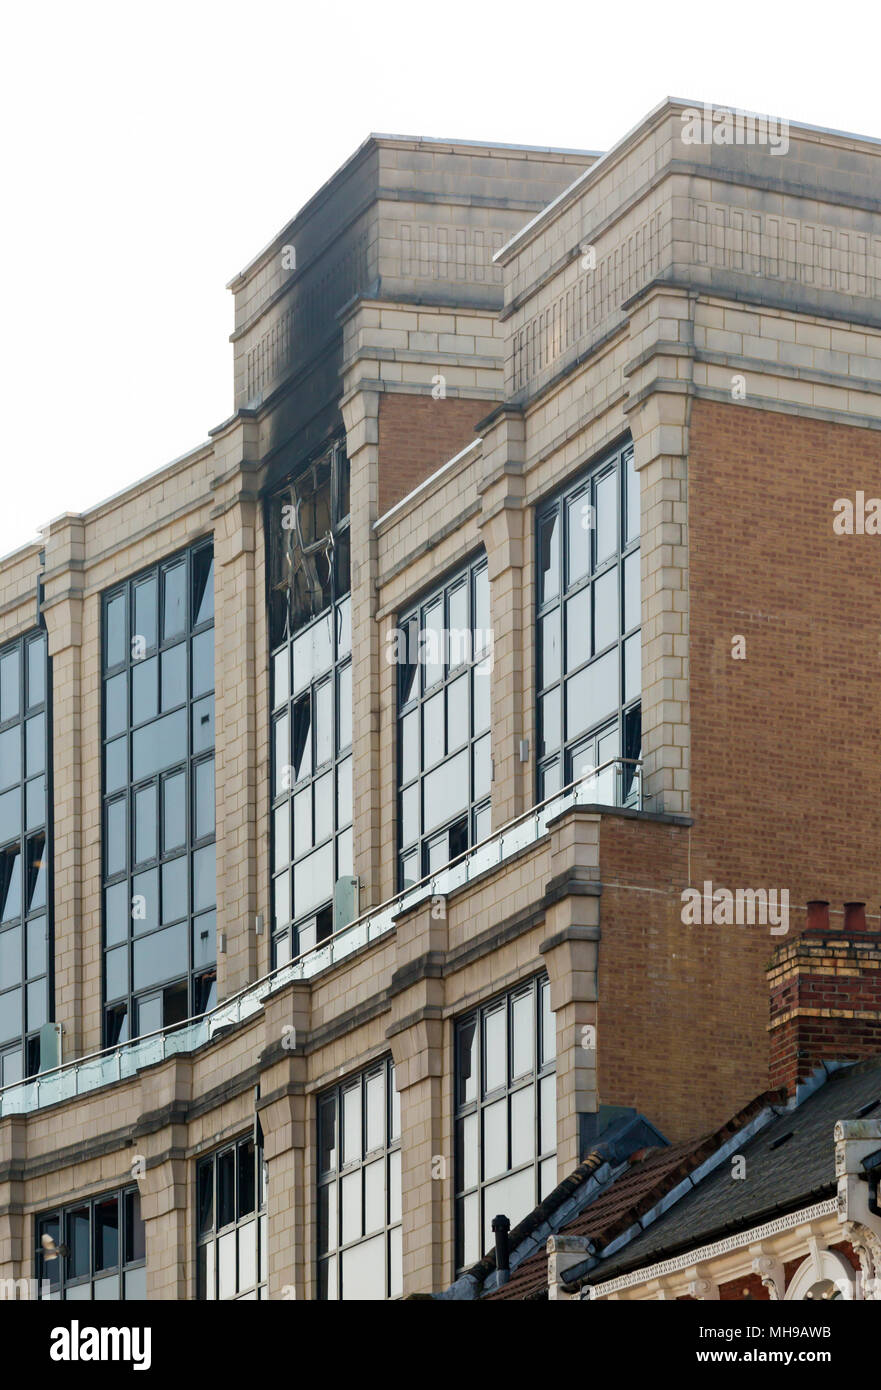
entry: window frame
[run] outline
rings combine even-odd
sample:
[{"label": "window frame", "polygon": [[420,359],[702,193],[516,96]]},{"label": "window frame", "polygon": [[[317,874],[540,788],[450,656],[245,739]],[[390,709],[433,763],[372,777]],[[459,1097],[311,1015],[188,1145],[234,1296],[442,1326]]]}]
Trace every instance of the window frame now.
[{"label": "window frame", "polygon": [[[387,1055],[317,1094],[315,1107],[316,1139],[316,1177],[314,1195],[316,1301],[344,1301],[344,1255],[382,1236],[384,1241],[384,1300],[400,1298],[402,1290],[393,1283],[393,1242],[397,1239],[402,1250],[402,1154],[400,1096],[395,1086],[395,1066],[392,1058]],[[366,1206],[365,1198],[366,1170],[379,1162],[383,1163],[384,1224],[369,1231],[364,1230]],[[384,1093],[384,1142],[368,1150],[368,1080],[383,1075]],[[361,1130],[360,1157],[343,1161],[345,1116],[344,1097],[356,1087],[360,1089],[359,1113]],[[343,1241],[344,1182],[356,1173],[360,1174],[360,1211],[361,1235]],[[333,1106],[335,1165],[322,1170],[323,1110]],[[334,1199],[327,1201],[328,1221],[333,1213],[336,1227],[335,1240],[322,1250],[322,1192],[334,1188]],[[397,1214],[393,1210],[392,1169],[396,1160],[399,1167]],[[331,1268],[334,1272],[335,1294],[330,1296]],[[398,1275],[402,1278],[402,1263]]]},{"label": "window frame", "polygon": [[[399,891],[437,871],[491,834],[493,762],[492,745],[492,690],[493,646],[491,624],[491,594],[486,553],[481,550],[430,590],[400,611],[396,627],[397,663],[395,677],[396,736],[397,880]],[[466,804],[438,823],[426,829],[427,782],[443,768],[464,755],[467,760],[468,794]],[[454,666],[450,660],[449,634],[460,629],[450,621],[450,598],[464,588],[467,592],[469,654]],[[434,630],[424,619],[440,602],[441,606],[442,675],[427,681],[428,663],[423,656],[425,634]],[[468,737],[450,745],[450,689],[463,679],[467,682]],[[427,712],[441,694],[443,699],[443,755],[429,765],[426,755]],[[405,722],[412,717],[415,721],[415,772],[405,780]],[[478,680],[488,682],[488,721],[483,728],[475,730]],[[486,791],[476,793],[477,745],[485,745],[489,769]],[[486,630],[478,626],[478,586],[486,583]],[[405,826],[412,822],[412,810],[405,802],[415,792],[417,828],[415,838],[405,841]],[[441,856],[432,863],[432,849],[437,845]],[[407,671],[415,670],[406,689]]]},{"label": "window frame", "polygon": [[[268,1277],[269,1254],[268,1245],[268,1183],[266,1162],[257,1124],[252,1130],[196,1158],[193,1167],[193,1220],[195,1256],[194,1267],[195,1300],[209,1302],[232,1301],[265,1301],[269,1298]],[[233,1220],[218,1226],[218,1165],[221,1158],[231,1153],[233,1157],[233,1205],[235,1214]],[[220,1241],[234,1231],[236,1236],[235,1252],[236,1293],[232,1298],[220,1299],[219,1294],[221,1272],[219,1254]],[[253,1224],[255,1228],[255,1283],[244,1290],[238,1289],[240,1256],[239,1231]],[[254,1207],[252,1212],[239,1213],[240,1162],[238,1153],[250,1144],[254,1148]],[[210,1230],[200,1231],[199,1190],[200,1172],[210,1163],[212,1176],[212,1222]],[[214,1245],[213,1274],[214,1296],[209,1299],[203,1289],[200,1250]],[[205,1279],[208,1274],[206,1257]]]},{"label": "window frame", "polygon": [[[18,983],[5,988],[0,980],[1,997],[20,990],[18,1033],[0,1043],[0,1086],[20,1084],[38,1074],[40,1067],[40,1029],[55,1020],[54,919],[54,884],[52,840],[54,806],[53,791],[52,665],[46,629],[41,623],[0,646],[0,663],[16,652],[18,664],[18,712],[0,722],[0,736],[19,729],[19,776],[1,791],[4,796],[17,789],[19,797],[19,834],[3,844],[4,854],[18,848],[20,891],[19,913],[0,925],[0,938],[20,931],[20,974]],[[41,837],[45,901],[29,911],[27,877],[31,860],[31,845]],[[28,776],[27,759],[29,721],[42,716],[44,725],[43,770]],[[45,923],[45,961],[43,969],[31,976],[28,970],[28,926],[43,919]],[[38,645],[43,647],[43,699],[30,704],[30,649]],[[43,818],[28,825],[28,786],[43,779]],[[32,987],[43,982],[43,1023],[28,1027],[31,1006],[29,1000]],[[20,1062],[20,1075],[4,1081],[5,1070],[14,1071],[16,1052]]]},{"label": "window frame", "polygon": [[[635,520],[639,524],[639,475],[633,466],[634,446],[629,438],[607,452],[535,508],[534,556],[536,572],[533,649],[536,678],[535,729],[535,797],[538,804],[586,774],[576,772],[575,757],[588,755],[588,766],[599,766],[608,759],[600,749],[601,741],[613,739],[618,758],[640,756],[642,695],[641,662],[641,561],[636,560],[639,577],[638,622],[625,627],[626,614],[625,571],[629,558],[641,555],[641,527],[632,535],[628,527],[634,516],[630,487],[635,487]],[[612,655],[616,654],[617,703],[597,719],[570,734],[567,723],[567,690],[573,682]],[[599,776],[595,800],[602,804],[630,806],[635,802],[638,784],[633,765],[619,764]],[[615,474],[616,548],[598,558],[597,487]],[[587,595],[590,655],[568,667],[567,612],[582,593]],[[593,510],[584,529],[589,537],[586,570],[570,579],[570,507],[585,500]],[[596,646],[597,608],[595,589],[610,574],[616,575],[616,638]],[[557,524],[556,590],[543,599],[543,526],[555,516]],[[543,667],[543,631],[555,616],[559,672],[546,682]],[[554,717],[560,734],[555,745],[545,751],[543,703],[556,696]],[[639,691],[627,694],[627,653],[634,651],[639,659]]]},{"label": "window frame", "polygon": [[[534,1175],[534,1207],[556,1186],[556,1078],[557,1072],[556,1019],[550,1008],[550,981],[543,971],[501,993],[492,996],[453,1021],[453,1044],[454,1262],[457,1275],[483,1257],[489,1247],[466,1250],[465,1203],[476,1197],[478,1246],[485,1245],[484,1234],[496,1211],[486,1212],[487,1193],[500,1182],[532,1168]],[[513,1108],[512,1097],[533,1087],[533,1132],[532,1157],[512,1165]],[[501,1101],[506,1103],[505,1138],[507,1165],[503,1170],[486,1175],[484,1112]],[[504,1082],[486,1089],[485,1020],[503,1010],[505,1015]],[[532,1002],[533,1036],[531,1068],[514,1075],[514,1007],[517,1000],[529,997]],[[470,1025],[474,1027],[473,1055],[476,1059],[475,1097],[462,1098],[460,1037]],[[542,1081],[554,1077],[554,1149],[541,1149],[542,1107]],[[465,1183],[464,1133],[466,1120],[476,1115],[476,1182]],[[545,997],[553,1038],[553,1051],[545,1034]],[[544,1166],[553,1163],[554,1180],[545,1189]]]},{"label": "window frame", "polygon": [[[137,1184],[128,1184],[121,1188],[93,1195],[35,1215],[34,1226],[35,1273],[42,1297],[54,1301],[80,1301],[67,1299],[67,1289],[90,1287],[90,1301],[102,1301],[94,1299],[94,1287],[97,1281],[116,1276],[122,1296],[112,1301],[127,1301],[125,1293],[129,1275],[140,1269],[145,1269],[143,1298],[146,1298],[146,1224],[142,1215],[140,1191]],[[97,1269],[96,1243],[97,1229],[95,1209],[115,1198],[118,1202],[118,1240],[119,1258],[114,1266]],[[89,1269],[87,1274],[68,1277],[66,1272],[70,1251],[68,1235],[70,1217],[84,1210],[89,1211]],[[127,1259],[126,1198],[133,1193],[137,1201],[137,1212],[144,1245],[144,1255],[131,1260]],[[46,1261],[41,1244],[41,1228],[57,1218],[59,1238],[55,1245],[68,1246],[68,1255],[59,1255],[57,1261]],[[49,1277],[46,1272],[46,1265],[53,1265],[59,1276],[57,1294],[42,1295],[42,1281]]]},{"label": "window frame", "polygon": [[[267,566],[267,602],[271,604],[270,584],[273,561],[275,511],[296,481],[312,468],[329,465],[329,512],[332,540],[329,567],[330,602],[295,628],[292,624],[289,600],[283,635],[273,644],[270,618],[269,675],[270,768],[269,787],[272,968],[277,968],[325,939],[335,929],[334,889],[340,878],[354,875],[354,794],[348,820],[341,820],[340,778],[347,763],[352,781],[354,709],[351,699],[347,718],[349,742],[341,746],[344,710],[340,692],[341,677],[353,680],[352,606],[350,556],[341,576],[337,553],[348,553],[350,542],[350,512],[341,510],[343,496],[350,500],[345,435],[322,447],[266,497],[265,522],[269,562]],[[299,912],[295,884],[297,866],[330,846],[332,886],[331,896],[322,898]],[[310,674],[307,683],[295,690],[295,649],[326,624],[330,629],[330,665]],[[294,779],[294,735],[298,708],[308,699],[309,766],[299,778]],[[330,686],[330,758],[318,763],[317,692]],[[302,853],[295,853],[295,801],[307,793],[309,800],[310,844]],[[330,777],[329,831],[318,839],[318,795],[321,782]],[[277,730],[286,723],[287,762],[280,761]],[[286,823],[287,844],[279,852],[279,824]],[[290,769],[290,776],[280,780],[281,769]]]},{"label": "window frame", "polygon": [[[101,598],[101,753],[102,1023],[105,1046],[157,1031],[140,1027],[141,1010],[154,1005],[160,1014],[159,1028],[171,1027],[210,1008],[216,995],[216,931],[217,909],[216,870],[216,689],[214,535],[203,537],[103,591]],[[135,956],[140,944],[182,925],[186,927],[186,970],[138,988],[135,982]],[[186,722],[185,751],[176,761],[135,777],[135,743],[139,733],[158,730],[163,721],[178,715]],[[140,659],[133,655],[133,643],[137,633],[136,591],[152,583],[155,587],[155,638]],[[163,636],[165,613],[164,576],[183,566],[184,610],[181,628]],[[184,841],[166,846],[165,787],[176,776],[184,777],[182,809]],[[200,768],[214,763],[213,829],[197,835],[197,791]],[[163,656],[180,648],[184,651],[184,695],[163,707]],[[131,905],[146,875],[155,876],[155,922],[148,930],[136,931]],[[185,912],[165,922],[164,899],[171,864],[184,863]],[[135,673],[151,661],[156,664],[150,672],[156,709],[145,719],[135,719]],[[213,904],[196,904],[197,860],[213,847],[215,868]],[[137,810],[138,798],[154,789],[150,854],[138,859],[136,845],[140,827]],[[124,886],[127,933],[109,942],[108,894]],[[122,638],[123,659],[109,662],[110,606],[121,598],[125,601]],[[210,633],[212,637],[211,685],[196,689],[194,646]],[[197,568],[206,556],[211,590],[210,614],[198,623],[194,597]],[[126,947],[126,993],[109,995],[108,958],[112,951]],[[108,858],[111,848],[109,812],[123,806],[123,867],[111,867]],[[124,675],[125,717],[121,727],[109,735],[110,683]],[[124,742],[125,777],[119,786],[108,787],[109,746]],[[208,945],[204,961],[196,962],[196,935],[200,923],[207,923]],[[202,710],[201,723],[210,720],[210,744],[196,746],[196,720]],[[178,1013],[183,985],[187,991],[183,1017],[166,1018],[166,1006],[175,1000]],[[122,1014],[122,1025],[113,1037],[111,1021]]]}]

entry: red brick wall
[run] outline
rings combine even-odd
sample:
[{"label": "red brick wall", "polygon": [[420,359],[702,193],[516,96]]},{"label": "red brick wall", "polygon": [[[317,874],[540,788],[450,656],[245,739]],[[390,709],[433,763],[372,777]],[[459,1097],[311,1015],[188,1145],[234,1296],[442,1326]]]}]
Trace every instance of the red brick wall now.
[{"label": "red brick wall", "polygon": [[[802,931],[808,899],[832,902],[832,927],[839,926],[844,901],[866,901],[869,931],[879,930],[878,850],[881,826],[881,537],[833,533],[833,503],[838,497],[881,496],[881,433],[732,405],[695,402],[691,421],[689,467],[691,774],[693,828],[679,831],[607,818],[603,821],[598,1076],[601,1103],[636,1105],[673,1140],[709,1131],[768,1086],[768,987],[765,971],[774,948]],[[768,927],[681,924],[681,889],[701,886],[708,879],[717,887],[790,889],[790,937],[771,936]],[[746,660],[731,660],[731,638],[746,637]]]},{"label": "red brick wall", "polygon": [[379,415],[379,516],[386,511],[444,463],[474,440],[476,423],[487,414],[487,402],[456,398],[433,400],[431,396],[389,393],[381,397]]}]

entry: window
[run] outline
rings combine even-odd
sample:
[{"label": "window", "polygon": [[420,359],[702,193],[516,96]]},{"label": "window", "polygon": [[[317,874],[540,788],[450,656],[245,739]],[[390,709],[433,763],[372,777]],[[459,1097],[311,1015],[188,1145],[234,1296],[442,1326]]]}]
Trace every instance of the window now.
[{"label": "window", "polygon": [[399,886],[403,888],[434,872],[491,833],[490,797],[492,774],[490,719],[492,640],[489,618],[489,582],[486,558],[480,557],[400,619],[397,633],[398,689]]},{"label": "window", "polygon": [[270,635],[272,679],[272,829],[274,965],[279,966],[317,944],[344,922],[343,896],[335,893],[337,880],[353,876],[353,846],[351,605],[349,565],[348,466],[343,443],[337,443],[270,499],[268,517],[270,556]]},{"label": "window", "polygon": [[50,685],[46,634],[40,632],[23,637],[0,649],[0,1085],[11,1085],[37,1073],[40,1066],[40,1028],[53,1017],[51,900],[48,843],[50,755]]},{"label": "window", "polygon": [[253,1135],[225,1147],[198,1161],[196,1166],[197,1298],[201,1300],[265,1300],[268,1296],[267,1186],[262,1148]]},{"label": "window", "polygon": [[393,1064],[389,1058],[318,1097],[319,1178],[318,1183],[318,1298],[322,1300],[373,1300],[400,1297],[402,1289],[400,1109]]},{"label": "window", "polygon": [[455,1037],[456,1266],[460,1270],[480,1259],[494,1245],[491,1224],[495,1215],[505,1214],[514,1226],[556,1186],[556,1123],[555,1022],[550,1007],[550,987],[547,977],[541,977],[494,1000],[457,1022]]},{"label": "window", "polygon": [[103,829],[105,1046],[173,1025],[211,1008],[216,1000],[216,894],[214,756],[214,611],[213,546],[208,541],[164,562],[105,595],[103,637],[104,824]]},{"label": "window", "polygon": [[51,1300],[146,1300],[145,1232],[137,1187],[130,1187],[62,1208],[37,1218],[35,1225],[36,1242],[35,1265],[38,1280],[47,1282],[48,1289],[42,1296]]},{"label": "window", "polygon": [[[537,701],[538,801],[543,800],[616,758],[639,759],[641,743],[641,690],[639,482],[633,461],[633,447],[628,444],[606,459],[551,502],[542,506],[537,513]],[[636,797],[633,762],[618,769],[613,765],[598,772],[595,801],[607,804],[628,804]]]}]

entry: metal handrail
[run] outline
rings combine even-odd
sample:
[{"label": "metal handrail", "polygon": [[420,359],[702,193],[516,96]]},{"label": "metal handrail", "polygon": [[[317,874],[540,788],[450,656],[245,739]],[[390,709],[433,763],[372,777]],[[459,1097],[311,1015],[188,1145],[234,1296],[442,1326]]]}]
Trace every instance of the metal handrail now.
[{"label": "metal handrail", "polygon": [[241,1022],[241,1017],[229,1019],[230,1013],[247,998],[259,1005],[283,975],[294,979],[296,967],[321,954],[332,953],[334,943],[354,934],[364,925],[369,929],[371,921],[406,899],[413,905],[443,876],[472,859],[493,842],[497,843],[500,851],[499,863],[505,862],[501,852],[503,838],[532,818],[537,822],[543,812],[555,802],[562,802],[574,792],[577,801],[579,790],[596,781],[600,774],[611,767],[633,766],[636,770],[638,809],[642,810],[642,760],[616,757],[605,762],[517,816],[433,873],[425,876],[383,902],[368,909],[352,922],[336,930],[322,941],[229,996],[212,1010],[66,1062],[24,1080],[0,1087],[0,1116],[4,1094],[29,1086],[39,1087],[49,1079],[63,1073],[74,1073],[85,1064],[114,1056],[120,1061],[119,1074],[123,1056],[159,1037],[168,1038],[199,1022],[207,1025],[209,1035],[228,1022]]}]

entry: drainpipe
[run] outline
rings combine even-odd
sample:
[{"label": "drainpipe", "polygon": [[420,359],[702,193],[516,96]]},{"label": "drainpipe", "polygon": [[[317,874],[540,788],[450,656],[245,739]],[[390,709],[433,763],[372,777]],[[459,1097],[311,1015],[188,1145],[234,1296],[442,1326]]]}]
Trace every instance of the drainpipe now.
[{"label": "drainpipe", "polygon": [[495,1236],[496,1269],[498,1277],[497,1282],[497,1287],[501,1287],[509,1281],[510,1276],[508,1235],[510,1228],[510,1220],[504,1215],[497,1215],[492,1222],[492,1230]]}]

